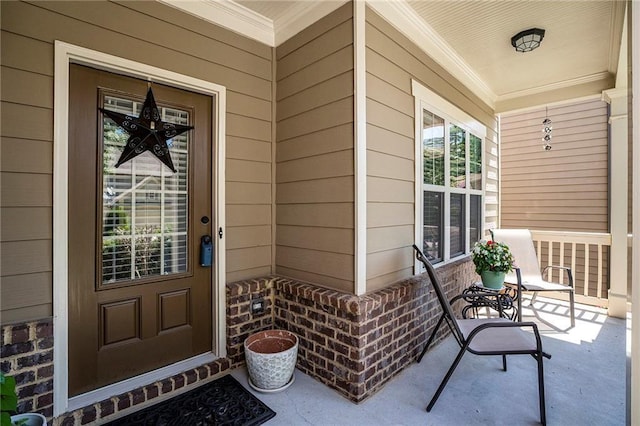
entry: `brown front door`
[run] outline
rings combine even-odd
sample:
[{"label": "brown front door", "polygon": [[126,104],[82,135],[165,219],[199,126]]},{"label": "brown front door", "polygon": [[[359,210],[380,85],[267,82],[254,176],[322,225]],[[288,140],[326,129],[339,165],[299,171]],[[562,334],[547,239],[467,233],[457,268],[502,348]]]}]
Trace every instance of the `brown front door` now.
[{"label": "brown front door", "polygon": [[151,85],[163,122],[195,126],[192,130],[168,140],[175,173],[148,151],[115,168],[129,135],[99,111],[99,107],[138,117],[148,86],[148,82],[72,64],[70,68],[69,119],[69,360],[69,395],[73,396],[144,373],[212,350],[212,268],[199,265],[201,236],[212,234],[212,189],[211,98],[155,83]]}]

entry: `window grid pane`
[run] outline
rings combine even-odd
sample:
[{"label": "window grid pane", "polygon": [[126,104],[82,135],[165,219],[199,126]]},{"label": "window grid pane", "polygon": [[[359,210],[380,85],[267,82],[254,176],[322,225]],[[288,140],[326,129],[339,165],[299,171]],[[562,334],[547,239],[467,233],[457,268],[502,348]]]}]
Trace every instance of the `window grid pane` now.
[{"label": "window grid pane", "polygon": [[452,193],[450,196],[450,242],[450,257],[454,257],[465,253],[465,241],[466,237],[465,220],[465,194]]},{"label": "window grid pane", "polygon": [[437,263],[443,260],[444,244],[444,193],[438,192],[424,191],[424,198],[423,210],[424,214],[423,221],[423,251],[429,261],[433,263]]},{"label": "window grid pane", "polygon": [[[167,141],[172,159],[178,171],[173,173],[153,155],[146,152],[116,168],[116,163],[129,135],[105,117],[103,124],[103,216],[102,239],[102,285],[148,277],[186,272],[188,267],[188,133]],[[105,96],[104,108],[135,116],[142,104],[127,99]],[[178,109],[160,108],[163,121],[179,124],[188,125],[190,113]]]},{"label": "window grid pane", "polygon": [[449,127],[450,132],[449,141],[450,173],[450,186],[454,188],[466,188],[466,132],[461,128],[453,124],[452,123]]},{"label": "window grid pane", "polygon": [[445,126],[444,119],[424,109],[423,114],[423,129],[422,133],[423,143],[423,182],[427,184],[444,186],[445,166],[444,130]]},{"label": "window grid pane", "polygon": [[470,189],[481,190],[482,188],[482,139],[472,134],[470,134],[470,155],[469,163],[470,185]]},{"label": "window grid pane", "polygon": [[470,201],[469,212],[470,216],[469,241],[469,250],[471,251],[475,243],[481,239],[482,232],[481,228],[482,220],[482,206],[481,202],[482,198],[480,195],[470,195]]}]

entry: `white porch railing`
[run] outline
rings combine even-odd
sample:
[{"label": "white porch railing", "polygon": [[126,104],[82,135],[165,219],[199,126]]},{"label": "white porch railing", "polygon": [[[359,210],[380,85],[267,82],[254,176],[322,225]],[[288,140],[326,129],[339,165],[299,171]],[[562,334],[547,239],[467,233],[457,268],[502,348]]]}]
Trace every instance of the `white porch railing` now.
[{"label": "white porch railing", "polygon": [[[538,256],[538,260],[541,268],[550,265],[555,265],[571,267],[573,273],[575,292],[582,303],[596,304],[601,306],[606,305],[609,279],[609,255],[611,244],[611,233],[598,233],[555,231],[547,231],[531,230]],[[557,270],[548,270],[546,279],[562,283],[568,282],[565,274]]]}]

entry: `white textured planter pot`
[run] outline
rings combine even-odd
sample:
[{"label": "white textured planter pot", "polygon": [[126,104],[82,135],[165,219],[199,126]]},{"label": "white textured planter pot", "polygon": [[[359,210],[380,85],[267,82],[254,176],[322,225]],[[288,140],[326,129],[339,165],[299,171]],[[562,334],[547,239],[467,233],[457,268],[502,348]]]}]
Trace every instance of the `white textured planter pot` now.
[{"label": "white textured planter pot", "polygon": [[258,391],[275,392],[287,388],[293,381],[298,349],[298,339],[296,335],[288,331],[280,330],[266,330],[251,335],[244,341],[245,356],[250,380],[249,384]]},{"label": "white textured planter pot", "polygon": [[13,424],[16,424],[22,421],[21,426],[47,426],[47,422],[46,418],[42,415],[38,413],[28,413],[24,414],[18,414],[10,417]]}]

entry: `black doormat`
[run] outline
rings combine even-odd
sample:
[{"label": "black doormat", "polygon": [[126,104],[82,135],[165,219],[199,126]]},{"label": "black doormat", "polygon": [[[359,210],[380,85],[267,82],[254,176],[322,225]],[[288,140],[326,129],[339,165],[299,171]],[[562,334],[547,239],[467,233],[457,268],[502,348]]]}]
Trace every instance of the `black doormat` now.
[{"label": "black doormat", "polygon": [[212,425],[257,426],[274,417],[277,414],[249,392],[235,379],[229,374],[210,383],[193,390],[109,423],[107,425],[118,426],[132,425],[165,426],[173,425],[178,426],[187,425],[191,426]]}]

